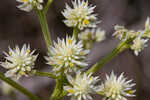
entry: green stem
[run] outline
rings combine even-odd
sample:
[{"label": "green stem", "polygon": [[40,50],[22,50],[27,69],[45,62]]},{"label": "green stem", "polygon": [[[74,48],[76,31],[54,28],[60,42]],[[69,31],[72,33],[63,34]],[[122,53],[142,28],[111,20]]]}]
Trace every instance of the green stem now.
[{"label": "green stem", "polygon": [[54,0],[48,0],[48,1],[44,9],[45,14],[46,14],[50,6],[53,1]]},{"label": "green stem", "polygon": [[79,30],[77,27],[74,27],[73,31],[73,35],[76,40],[78,40],[78,36]]},{"label": "green stem", "polygon": [[36,12],[38,16],[41,26],[44,37],[47,47],[48,47],[53,44],[52,43],[52,42],[50,33],[48,25],[46,18],[46,13],[45,15],[44,11],[42,11],[36,10]]},{"label": "green stem", "polygon": [[129,39],[125,41],[120,43],[112,52],[102,59],[97,63],[90,68],[87,72],[87,74],[91,73],[95,73],[96,72],[101,68],[105,65],[104,64],[108,63],[110,61],[115,57],[121,52],[126,49],[129,48],[129,45],[128,45],[134,38],[130,39]]},{"label": "green stem", "polygon": [[60,100],[56,98],[60,97],[59,96],[61,92],[60,87],[61,89],[61,86],[58,79],[56,81],[56,85],[54,90],[50,98],[50,100]]},{"label": "green stem", "polygon": [[63,87],[63,76],[59,76],[56,80],[56,85],[54,90],[50,98],[50,100],[61,100],[60,96],[62,95]]},{"label": "green stem", "polygon": [[30,98],[30,100],[41,100],[39,98],[30,92],[20,85],[14,81],[9,78],[7,78],[3,75],[4,74],[0,72],[0,79],[4,81],[8,84],[16,89],[22,93]]},{"label": "green stem", "polygon": [[47,77],[55,79],[58,78],[56,76],[48,72],[42,72],[34,70],[30,73],[37,76]]},{"label": "green stem", "polygon": [[59,97],[60,100],[68,94],[68,92],[63,90],[60,96]]}]

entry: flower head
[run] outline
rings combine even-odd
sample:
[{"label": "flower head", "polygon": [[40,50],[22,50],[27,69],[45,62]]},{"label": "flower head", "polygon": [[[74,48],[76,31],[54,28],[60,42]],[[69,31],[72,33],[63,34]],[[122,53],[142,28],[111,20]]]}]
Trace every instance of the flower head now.
[{"label": "flower head", "polygon": [[100,86],[98,85],[96,85],[99,80],[100,80],[99,77],[94,77],[90,75],[92,74],[87,75],[86,73],[82,74],[80,73],[82,72],[78,72],[74,80],[71,76],[67,76],[67,78],[69,82],[71,85],[72,86],[64,86],[64,91],[65,89],[68,93],[69,91],[68,96],[72,96],[72,99],[70,100],[84,100],[82,99],[87,100],[92,100],[92,96],[91,98],[90,94],[94,94],[99,91],[100,91]]},{"label": "flower head", "polygon": [[139,52],[141,52],[146,46],[147,48],[146,41],[147,43],[148,39],[142,39],[139,37],[137,38],[134,40],[133,39],[133,44],[131,45],[131,49],[134,50],[135,55],[137,56]]},{"label": "flower head", "polygon": [[18,79],[22,76],[27,76],[28,72],[30,72],[34,66],[34,63],[38,55],[34,55],[32,54],[36,51],[35,50],[31,52],[30,50],[30,46],[28,45],[27,47],[26,44],[24,44],[22,48],[23,49],[19,49],[19,48],[17,45],[15,49],[13,49],[9,48],[9,53],[4,52],[5,56],[6,55],[5,59],[6,58],[5,62],[1,62],[1,65],[5,68],[9,70],[5,73],[6,77],[14,77]]},{"label": "flower head", "polygon": [[100,29],[100,28],[96,29],[90,29],[92,30],[88,29],[87,29],[79,34],[79,39],[84,41],[85,40],[89,40],[87,41],[91,40],[96,42],[100,42],[104,40],[105,38],[105,31]]},{"label": "flower head", "polygon": [[143,36],[144,34],[144,37],[149,38],[150,38],[150,18],[148,17],[145,23],[145,28]]},{"label": "flower head", "polygon": [[117,38],[124,41],[130,38],[132,38],[138,34],[140,32],[136,32],[133,30],[129,30],[122,26],[116,25],[115,28],[116,32],[115,30],[115,33],[112,35],[117,37],[115,38]]},{"label": "flower head", "polygon": [[122,26],[115,26],[115,29],[116,31],[113,35],[120,39],[122,42],[128,40],[132,42],[129,43],[128,44],[133,51],[134,49],[134,53],[137,57],[139,53],[140,52],[147,46],[146,44],[150,37],[150,20],[148,17],[145,23],[145,28],[144,30],[140,30],[136,31],[126,29]]},{"label": "flower head", "polygon": [[145,30],[150,30],[150,19],[149,16],[145,22]]},{"label": "flower head", "polygon": [[96,42],[100,42],[104,40],[105,40],[106,36],[106,35],[105,31],[100,29],[99,27],[95,32],[95,38]]},{"label": "flower head", "polygon": [[131,80],[127,80],[129,81],[125,80],[128,79],[124,77],[123,74],[123,73],[118,77],[112,72],[110,76],[106,75],[106,79],[105,81],[101,86],[101,95],[102,93],[105,97],[104,96],[104,100],[127,100],[126,97],[134,97],[135,90],[132,90],[132,87],[136,85],[134,83],[130,83],[133,81]]},{"label": "flower head", "polygon": [[99,28],[97,29],[87,29],[79,34],[79,39],[83,41],[83,43],[85,46],[85,48],[91,48],[92,44],[95,42],[99,42],[103,41],[106,37],[105,35],[105,31]]},{"label": "flower head", "polygon": [[81,41],[77,42],[72,36],[72,38],[70,37],[66,37],[66,40],[60,40],[58,37],[58,43],[54,42],[54,46],[50,47],[50,49],[48,55],[50,56],[46,57],[46,59],[47,60],[49,65],[52,65],[53,69],[53,73],[54,72],[59,75],[63,70],[65,74],[76,71],[83,67],[87,66],[87,62],[86,64],[85,60],[88,53],[88,50],[85,50],[83,49],[83,45]]},{"label": "flower head", "polygon": [[79,27],[77,28],[81,30],[84,29],[86,27],[96,27],[96,22],[95,24],[96,19],[97,19],[95,14],[93,14],[95,6],[88,5],[88,1],[85,2],[84,0],[74,0],[76,1],[72,1],[73,7],[72,9],[68,4],[66,4],[66,8],[62,13],[66,19],[65,21],[64,19],[64,22],[67,26],[72,27]]},{"label": "flower head", "polygon": [[21,5],[17,6],[19,9],[24,11],[29,12],[34,8],[39,9],[37,10],[42,10],[43,8],[44,7],[40,4],[43,3],[43,0],[16,0],[21,3],[23,3]]}]

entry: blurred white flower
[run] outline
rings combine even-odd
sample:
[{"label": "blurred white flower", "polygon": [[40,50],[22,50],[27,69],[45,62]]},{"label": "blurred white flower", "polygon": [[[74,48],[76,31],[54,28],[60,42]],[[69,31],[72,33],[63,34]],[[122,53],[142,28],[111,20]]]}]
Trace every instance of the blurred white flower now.
[{"label": "blurred white flower", "polygon": [[115,28],[115,33],[112,35],[119,39],[124,41],[130,38],[132,38],[136,36],[139,32],[135,32],[134,30],[129,30],[122,26],[116,25]]},{"label": "blurred white flower", "polygon": [[95,33],[95,37],[97,42],[101,42],[101,41],[105,40],[106,36],[106,35],[105,31],[100,29],[101,28],[98,28]]},{"label": "blurred white flower", "polygon": [[81,30],[87,27],[96,27],[96,24],[99,23],[99,22],[96,23],[96,14],[93,14],[95,6],[88,5],[88,1],[85,2],[84,0],[74,0],[76,1],[72,1],[73,7],[72,9],[68,4],[66,4],[66,8],[62,13],[66,19],[65,21],[64,19],[64,23],[68,26],[71,27],[76,27]]},{"label": "blurred white flower", "polygon": [[138,56],[139,52],[140,52],[146,47],[148,46],[146,44],[150,37],[150,20],[148,17],[145,23],[145,30],[141,30],[135,31],[126,29],[122,26],[117,26],[119,25],[115,26],[115,28],[116,32],[112,35],[115,36],[121,40],[121,41],[125,41],[131,39],[133,40],[129,43],[128,44],[132,50],[134,50],[135,55]]},{"label": "blurred white flower", "polygon": [[84,41],[85,40],[89,40],[87,41],[93,40],[91,41],[99,42],[103,41],[106,37],[105,35],[105,31],[100,29],[100,28],[96,29],[90,29],[92,30],[88,29],[87,29],[79,34],[79,39]]},{"label": "blurred white flower", "polygon": [[87,29],[85,30],[78,35],[79,39],[83,41],[87,41],[93,39],[94,37],[93,33],[94,35],[94,30]]},{"label": "blurred white flower", "polygon": [[62,39],[61,41],[58,37],[58,43],[54,42],[54,46],[50,47],[48,54],[48,55],[49,56],[45,57],[48,63],[46,64],[52,65],[53,69],[53,72],[59,75],[62,71],[67,74],[68,73],[76,71],[88,65],[85,61],[86,58],[87,60],[87,55],[89,51],[83,49],[83,45],[81,41],[77,42],[72,36],[72,38],[70,37],[66,37],[66,40]]},{"label": "blurred white flower", "polygon": [[148,17],[145,23],[145,28],[143,36],[144,34],[144,37],[149,38],[150,38],[150,18]]},{"label": "blurred white flower", "polygon": [[128,80],[127,82],[127,77],[126,79],[123,75],[123,73],[118,77],[112,72],[110,76],[106,75],[106,79],[104,83],[101,85],[101,89],[103,89],[99,92],[104,95],[104,99],[102,100],[127,100],[126,96],[127,97],[134,97],[135,90],[132,90],[132,87],[136,85],[135,84],[130,82],[132,82],[132,80]]},{"label": "blurred white flower", "polygon": [[19,9],[24,11],[29,12],[34,8],[39,9],[37,10],[42,10],[43,8],[44,7],[40,4],[43,3],[43,0],[15,0],[18,2],[23,3],[21,5],[17,6]]},{"label": "blurred white flower", "polygon": [[75,79],[74,79],[70,76],[68,74],[67,78],[69,82],[71,85],[72,86],[64,86],[64,90],[65,90],[68,92],[68,96],[72,96],[71,100],[84,100],[82,99],[87,100],[92,100],[92,96],[91,98],[90,94],[94,94],[98,92],[99,90],[100,92],[100,85],[96,85],[99,80],[100,80],[99,77],[94,77],[90,75],[92,74],[87,75],[86,73],[82,74],[80,73],[82,72],[78,72],[76,75]]},{"label": "blurred white flower", "polygon": [[86,48],[91,48],[92,44],[95,42],[101,42],[102,41],[106,38],[105,33],[106,35],[105,31],[99,28],[97,29],[87,29],[80,33],[79,35],[79,39],[83,41],[83,45],[84,44]]},{"label": "blurred white flower", "polygon": [[147,48],[146,42],[147,44],[148,39],[142,39],[139,37],[133,40],[133,44],[131,45],[131,49],[134,50],[135,55],[138,56],[139,52],[141,52],[146,46]]},{"label": "blurred white flower", "polygon": [[145,23],[145,30],[150,30],[150,18],[148,17]]},{"label": "blurred white flower", "polygon": [[9,70],[5,73],[6,78],[7,77],[14,77],[18,79],[23,75],[25,76],[29,76],[27,74],[33,69],[35,61],[38,55],[34,55],[32,54],[36,51],[35,50],[31,52],[30,50],[30,46],[28,45],[27,47],[26,44],[24,44],[22,48],[23,49],[19,49],[19,48],[17,45],[15,49],[13,49],[9,48],[9,53],[4,52],[5,56],[6,55],[5,59],[6,57],[6,61],[5,62],[1,62],[1,65],[5,68]]}]

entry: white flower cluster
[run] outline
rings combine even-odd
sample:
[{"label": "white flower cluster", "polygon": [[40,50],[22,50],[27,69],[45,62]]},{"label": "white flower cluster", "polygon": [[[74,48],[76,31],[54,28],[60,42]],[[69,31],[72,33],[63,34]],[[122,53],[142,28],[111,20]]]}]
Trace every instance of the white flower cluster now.
[{"label": "white flower cluster", "polygon": [[88,1],[85,2],[84,0],[80,1],[82,0],[74,0],[76,1],[72,1],[73,7],[72,9],[68,4],[66,4],[66,8],[62,13],[66,19],[65,21],[64,19],[64,22],[67,26],[72,27],[76,27],[81,30],[85,28],[86,27],[96,27],[96,24],[98,23],[95,22],[97,19],[95,14],[93,14],[95,6],[88,5]]},{"label": "white flower cluster", "polygon": [[115,32],[113,35],[114,37],[115,35],[117,39],[118,38],[123,41],[128,40],[126,39],[133,38],[135,35],[136,37],[136,32],[133,30],[129,30],[127,29],[123,26],[116,25],[115,28],[116,31]]},{"label": "white flower cluster", "polygon": [[146,44],[150,37],[150,20],[148,17],[145,23],[145,28],[144,30],[140,30],[136,32],[137,31],[129,30],[126,29],[122,26],[115,26],[115,29],[116,31],[113,35],[120,39],[122,41],[124,41],[130,39],[134,39],[133,42],[130,46],[131,49],[134,50],[135,55],[137,56],[139,53],[140,52],[147,46]]},{"label": "white flower cluster", "polygon": [[99,28],[97,29],[87,29],[79,34],[79,39],[83,41],[83,45],[84,44],[86,48],[90,48],[93,43],[96,42],[100,42],[104,40],[105,40],[106,36],[104,35],[106,34],[105,31]]},{"label": "white flower cluster", "polygon": [[123,75],[123,73],[118,77],[112,72],[110,76],[106,75],[106,79],[105,82],[100,85],[96,84],[100,81],[99,77],[95,77],[91,76],[93,74],[86,75],[88,74],[84,73],[78,72],[75,78],[72,78],[72,77],[68,75],[67,78],[70,84],[69,86],[64,86],[64,91],[65,89],[68,93],[68,96],[72,96],[71,100],[93,100],[90,94],[100,94],[104,96],[103,100],[127,100],[127,97],[134,97],[135,90],[132,90],[132,87],[136,85],[132,82],[132,80],[128,80],[127,82],[127,77],[126,79]]},{"label": "white flower cluster", "polygon": [[131,80],[127,80],[129,81],[125,80],[128,79],[124,77],[123,74],[123,73],[118,77],[112,72],[110,76],[106,75],[106,79],[104,83],[101,85],[101,89],[100,93],[104,95],[104,99],[102,100],[127,100],[126,96],[127,97],[134,97],[135,90],[132,90],[132,87],[136,85],[134,83],[130,83],[133,81]]},{"label": "white flower cluster", "polygon": [[140,51],[141,52],[146,46],[147,48],[146,42],[147,44],[148,39],[135,38],[137,39],[133,40],[133,45],[131,45],[131,49],[134,50],[135,55],[138,55]]},{"label": "white flower cluster", "polygon": [[84,67],[88,65],[85,61],[86,58],[89,51],[83,49],[83,45],[81,41],[77,42],[74,38],[75,37],[70,38],[72,37],[66,37],[66,40],[60,40],[58,37],[58,43],[54,42],[54,46],[50,47],[48,54],[48,55],[49,56],[45,57],[48,63],[46,64],[52,65],[53,69],[53,73],[54,72],[59,75],[62,71],[63,72],[67,74],[71,72],[75,72]]},{"label": "white flower cluster", "polygon": [[94,94],[99,91],[100,91],[100,85],[96,85],[99,80],[100,80],[99,77],[95,77],[91,76],[92,74],[87,75],[86,73],[82,74],[80,73],[82,72],[78,72],[75,78],[70,77],[72,76],[67,76],[67,78],[69,82],[71,85],[72,86],[64,86],[64,90],[68,91],[68,93],[69,91],[68,96],[72,96],[72,99],[70,100],[83,100],[81,99],[88,100],[92,100],[92,96],[91,98],[90,94]]},{"label": "white flower cluster", "polygon": [[6,61],[5,62],[1,62],[1,65],[5,68],[9,70],[5,73],[6,78],[7,77],[16,77],[14,78],[19,79],[22,75],[24,76],[28,76],[27,74],[33,69],[34,65],[34,63],[38,55],[34,55],[32,54],[36,51],[35,50],[31,52],[30,50],[30,46],[28,45],[27,47],[26,44],[24,44],[22,48],[23,49],[19,49],[19,48],[17,45],[15,49],[13,49],[9,48],[9,53],[4,52],[5,56],[6,55],[5,59],[6,57]]},{"label": "white flower cluster", "polygon": [[[118,77],[112,72],[110,76],[106,75],[106,80],[101,85],[97,85],[100,81],[99,77],[95,77],[90,74],[85,73],[81,73],[81,69],[89,65],[86,61],[89,50],[85,50],[90,48],[94,42],[99,42],[103,41],[106,37],[105,32],[99,28],[95,29],[99,22],[97,20],[97,15],[93,14],[96,6],[89,5],[88,0],[73,0],[72,3],[72,7],[66,4],[66,9],[62,13],[65,18],[64,23],[69,27],[77,28],[78,30],[82,30],[86,28],[94,28],[94,29],[87,29],[80,33],[78,37],[79,37],[79,41],[74,38],[76,37],[71,37],[67,36],[66,39],[57,39],[57,42],[53,42],[54,44],[49,47],[48,56],[45,57],[47,64],[53,66],[52,73],[61,78],[67,78],[65,85],[62,82],[63,89],[68,92],[68,96],[72,96],[70,100],[93,100],[91,94],[99,94],[104,96],[103,100],[127,100],[127,97],[134,97],[135,90],[131,89],[136,85],[131,81],[133,80],[128,80],[124,77],[123,73]],[[5,73],[6,77],[14,77],[18,79],[22,76],[27,76],[31,72],[33,68],[38,55],[34,55],[35,49],[31,53],[29,45],[23,45],[21,50],[17,45],[15,49],[9,48],[9,53],[4,52],[5,56],[5,62],[1,62],[1,65],[5,68],[9,70]],[[129,44],[131,48],[137,56],[139,52],[140,52],[146,47],[146,43],[150,37],[150,19],[148,18],[145,24],[145,30],[139,31],[128,30],[121,26],[116,26],[115,28],[116,32],[113,35],[120,39],[121,41],[125,41],[129,39],[133,39],[133,42]],[[18,6],[19,9],[28,12],[32,10],[32,9],[41,10],[43,9],[42,2],[43,4],[43,0],[16,0],[22,4]],[[6,92],[11,88],[7,86]],[[70,76],[72,75],[77,75],[74,77]],[[78,35],[78,33],[75,35],[74,36]],[[65,80],[61,81],[60,83]],[[76,31],[73,32],[76,33]]]},{"label": "white flower cluster", "polygon": [[40,10],[44,9],[42,8],[44,7],[40,4],[43,3],[43,0],[15,0],[18,2],[23,3],[21,5],[17,6],[19,9],[24,11],[29,12],[34,8]]}]

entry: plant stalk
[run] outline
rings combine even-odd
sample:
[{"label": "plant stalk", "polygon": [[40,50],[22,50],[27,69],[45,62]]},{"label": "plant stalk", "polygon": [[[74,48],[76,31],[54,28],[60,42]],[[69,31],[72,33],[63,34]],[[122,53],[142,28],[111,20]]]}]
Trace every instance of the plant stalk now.
[{"label": "plant stalk", "polygon": [[42,30],[42,32],[44,36],[45,41],[48,49],[49,47],[49,46],[53,45],[52,44],[51,36],[50,33],[47,21],[46,17],[46,13],[45,15],[44,11],[42,11],[36,10],[36,12],[38,16]]},{"label": "plant stalk", "polygon": [[44,10],[45,14],[46,14],[50,6],[53,1],[54,0],[48,0],[46,6],[45,5]]},{"label": "plant stalk", "polygon": [[20,85],[11,79],[10,78],[6,78],[3,74],[3,73],[0,72],[0,79],[4,81],[5,82],[19,91],[30,98],[30,100],[40,100],[40,98],[39,98],[30,92]]},{"label": "plant stalk", "polygon": [[74,27],[73,31],[73,35],[76,40],[78,40],[78,36],[79,30],[77,27]]},{"label": "plant stalk", "polygon": [[94,73],[98,71],[98,70],[104,66],[104,64],[108,63],[109,62],[120,53],[126,49],[129,48],[129,44],[134,38],[130,39],[129,39],[125,41],[119,43],[119,45],[109,54],[102,59],[97,63],[92,66],[87,72],[87,74]]},{"label": "plant stalk", "polygon": [[62,83],[61,79],[62,81],[62,76],[59,76],[56,80],[56,85],[54,90],[50,98],[50,100],[60,100],[59,97],[61,94],[63,90]]},{"label": "plant stalk", "polygon": [[52,78],[54,79],[58,78],[56,76],[48,72],[42,72],[35,70],[34,70],[30,73],[37,76],[46,77]]}]

